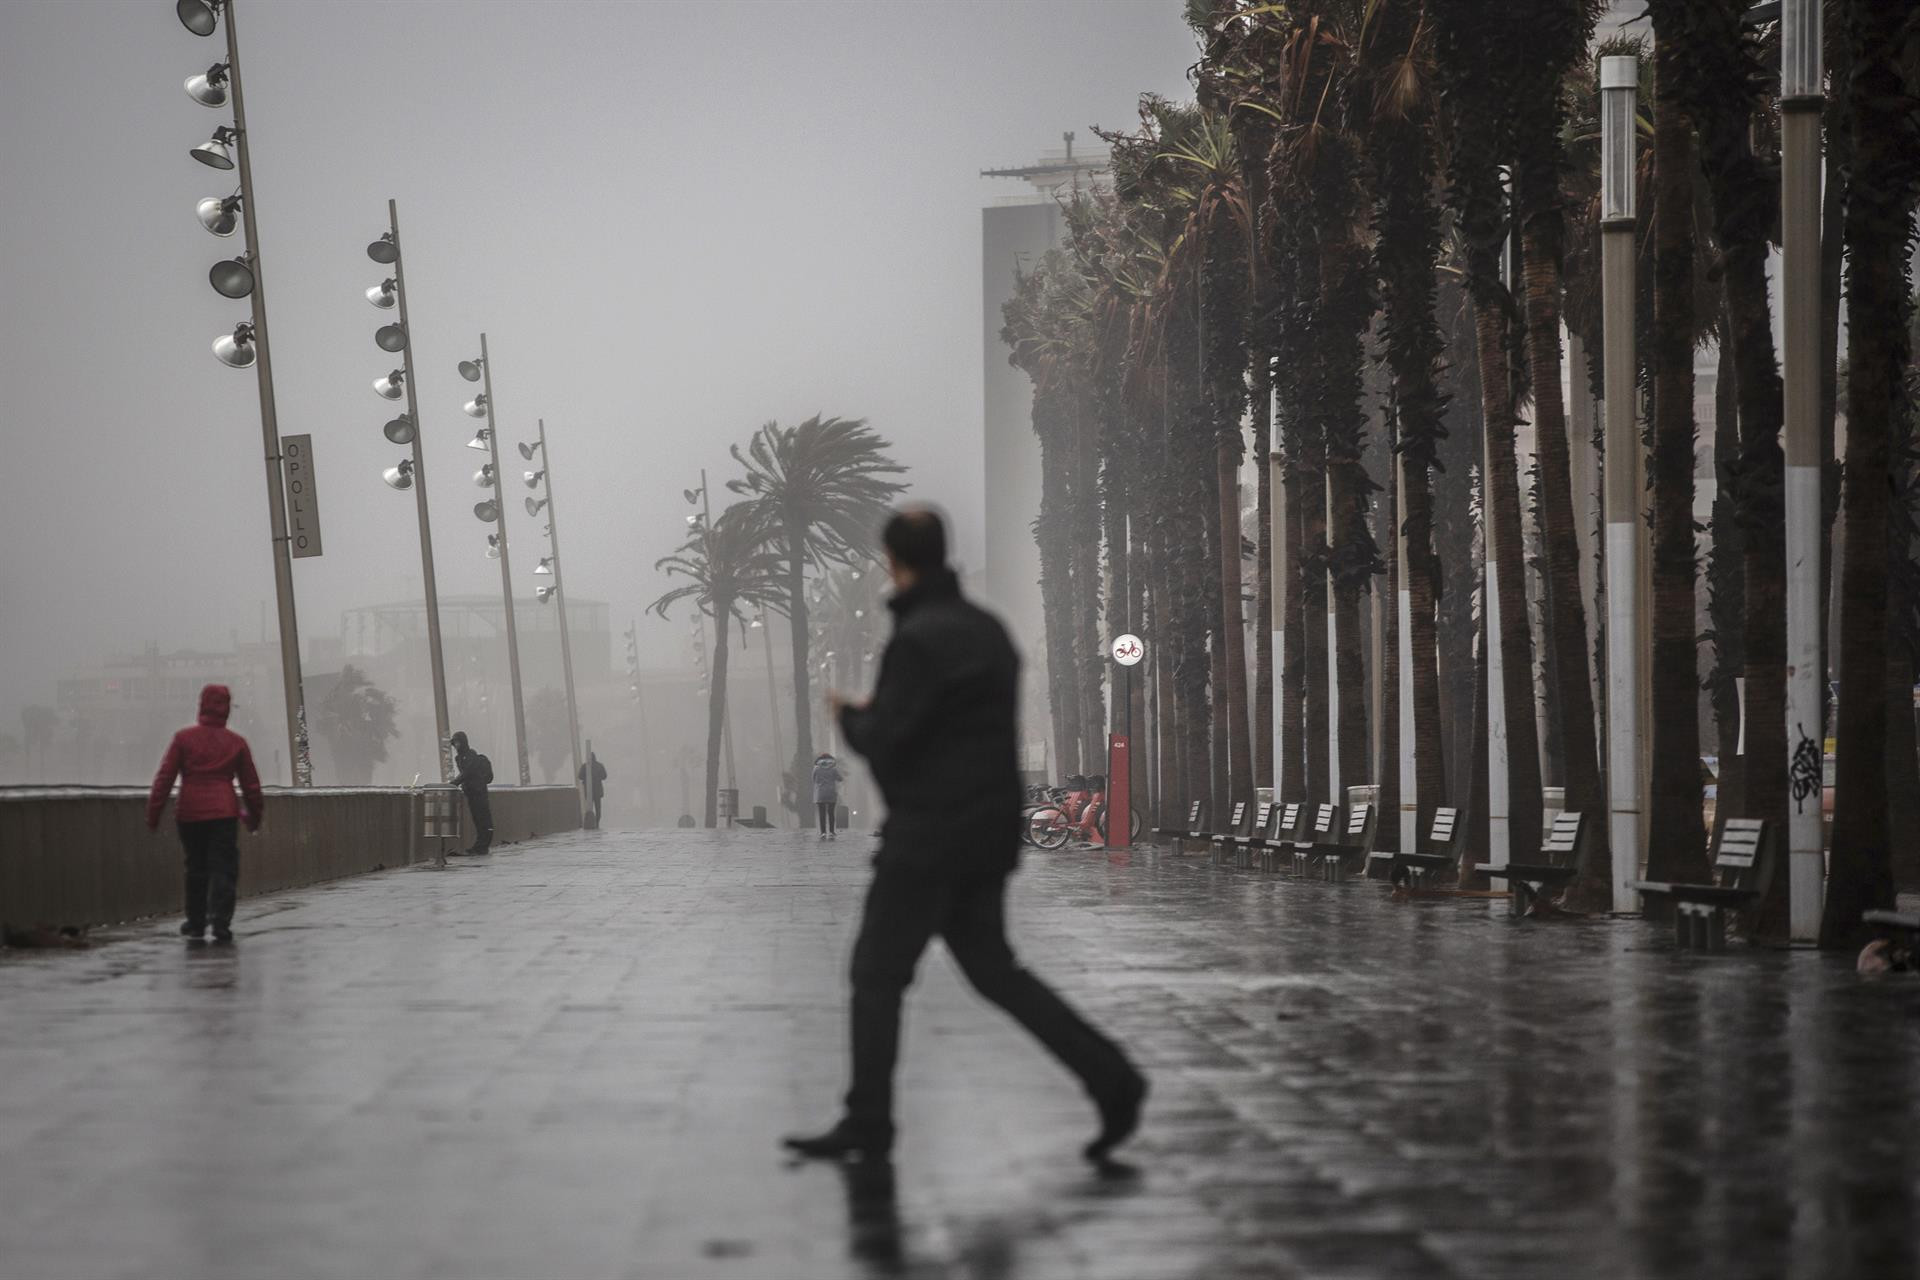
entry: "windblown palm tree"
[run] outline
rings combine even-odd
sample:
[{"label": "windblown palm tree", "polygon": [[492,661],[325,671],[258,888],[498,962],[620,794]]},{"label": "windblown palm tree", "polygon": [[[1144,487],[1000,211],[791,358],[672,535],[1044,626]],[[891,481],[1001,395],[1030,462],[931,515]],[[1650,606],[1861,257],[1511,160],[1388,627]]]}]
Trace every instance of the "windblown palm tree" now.
[{"label": "windblown palm tree", "polygon": [[336,767],[346,785],[370,785],[374,767],[388,758],[387,740],[399,737],[395,723],[396,699],[374,686],[362,671],[349,664],[343,666],[336,680],[316,709],[314,728],[329,744]]},{"label": "windblown palm tree", "polygon": [[709,676],[709,717],[705,780],[704,825],[711,828],[717,824],[717,790],[727,692],[729,641],[733,623],[746,623],[742,606],[783,610],[788,601],[784,588],[785,570],[780,558],[770,547],[749,504],[737,504],[723,512],[709,528],[701,521],[676,553],[656,561],[656,570],[688,581],[665,592],[647,607],[665,619],[672,604],[684,599],[692,600],[700,613],[714,620],[714,650]]},{"label": "windblown palm tree", "polygon": [[805,581],[807,567],[850,563],[870,557],[888,506],[907,486],[886,478],[906,471],[888,455],[889,444],[860,419],[814,416],[791,428],[770,421],[755,433],[745,450],[736,445],[730,450],[747,474],[727,483],[730,491],[748,496],[741,517],[783,561],[785,599],[781,605],[791,621],[795,726],[793,776],[798,780],[814,756]]}]

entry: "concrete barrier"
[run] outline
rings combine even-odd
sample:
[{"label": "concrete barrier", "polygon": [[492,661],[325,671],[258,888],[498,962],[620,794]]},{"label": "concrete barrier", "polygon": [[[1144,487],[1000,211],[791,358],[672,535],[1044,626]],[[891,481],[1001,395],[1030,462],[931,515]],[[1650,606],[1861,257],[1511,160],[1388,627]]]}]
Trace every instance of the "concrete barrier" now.
[{"label": "concrete barrier", "polygon": [[[13,928],[92,926],[181,911],[182,854],[169,809],[157,834],[144,829],[145,789],[96,787],[0,788],[0,924]],[[398,788],[267,788],[264,824],[256,835],[241,834],[240,894],[245,897],[434,859],[440,842],[422,837],[422,793]],[[564,786],[494,787],[490,790],[497,844],[580,828],[581,811],[575,788]],[[462,802],[459,842],[445,841],[447,848],[461,848],[472,841],[471,823]]]}]

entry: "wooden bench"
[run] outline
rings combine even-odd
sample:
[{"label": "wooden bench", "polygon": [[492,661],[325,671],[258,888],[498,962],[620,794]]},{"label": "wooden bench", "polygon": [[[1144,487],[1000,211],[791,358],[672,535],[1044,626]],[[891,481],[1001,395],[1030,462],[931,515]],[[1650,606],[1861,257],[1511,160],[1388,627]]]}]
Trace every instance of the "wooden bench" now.
[{"label": "wooden bench", "polygon": [[1322,877],[1329,882],[1342,882],[1353,867],[1362,866],[1368,861],[1375,833],[1377,806],[1371,803],[1350,806],[1331,844],[1316,846]]},{"label": "wooden bench", "polygon": [[1241,869],[1250,866],[1250,851],[1255,843],[1264,837],[1271,823],[1276,806],[1272,803],[1263,801],[1256,805],[1252,821],[1245,835],[1229,835],[1214,846],[1215,861],[1222,865],[1231,864]]},{"label": "wooden bench", "polygon": [[1305,804],[1299,802],[1287,802],[1280,804],[1273,818],[1271,831],[1258,842],[1260,870],[1267,872],[1279,871],[1282,858],[1289,855],[1293,842],[1300,836],[1307,817]]},{"label": "wooden bench", "polygon": [[1584,812],[1563,812],[1556,816],[1541,850],[1544,861],[1539,863],[1477,864],[1476,869],[1492,878],[1508,881],[1511,888],[1510,911],[1515,917],[1527,914],[1534,901],[1549,891],[1562,889],[1573,879],[1586,852],[1589,833]]},{"label": "wooden bench", "polygon": [[1726,819],[1713,852],[1714,881],[1706,884],[1632,881],[1632,887],[1644,895],[1668,898],[1674,905],[1676,940],[1683,949],[1718,952],[1725,949],[1725,915],[1728,910],[1756,903],[1766,892],[1779,861],[1778,834],[1766,821],[1751,819]]},{"label": "wooden bench", "polygon": [[1182,840],[1187,839],[1199,840],[1206,835],[1203,828],[1204,802],[1196,799],[1189,804],[1185,828],[1168,828],[1156,827],[1152,829],[1152,837],[1170,839],[1177,851]]},{"label": "wooden bench", "polygon": [[1428,840],[1431,853],[1405,852],[1392,854],[1389,878],[1394,885],[1417,889],[1426,887],[1427,877],[1431,875],[1437,880],[1457,869],[1458,859],[1459,809],[1452,807],[1436,808]]},{"label": "wooden bench", "polygon": [[1863,912],[1863,922],[1897,934],[1902,934],[1910,947],[1920,947],[1920,913],[1877,909]]},{"label": "wooden bench", "polygon": [[1289,844],[1293,863],[1293,875],[1297,878],[1307,878],[1321,846],[1332,846],[1340,837],[1342,826],[1340,805],[1328,803],[1312,807],[1311,816]]},{"label": "wooden bench", "polygon": [[1225,850],[1229,848],[1232,841],[1245,834],[1244,828],[1249,816],[1249,805],[1244,801],[1235,801],[1230,808],[1229,822],[1224,830],[1207,834],[1207,838],[1212,851],[1213,860],[1218,863],[1223,860]]}]

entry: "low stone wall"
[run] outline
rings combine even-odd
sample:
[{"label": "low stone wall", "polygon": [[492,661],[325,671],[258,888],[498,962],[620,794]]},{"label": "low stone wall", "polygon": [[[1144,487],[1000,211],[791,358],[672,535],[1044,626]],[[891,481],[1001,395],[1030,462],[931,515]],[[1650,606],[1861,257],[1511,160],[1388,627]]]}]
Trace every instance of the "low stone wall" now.
[{"label": "low stone wall", "polygon": [[[181,911],[182,855],[169,810],[157,834],[144,829],[145,790],[134,788],[38,787],[0,789],[0,924],[13,928],[92,926]],[[471,823],[461,802],[459,843],[423,838],[423,794],[400,788],[267,788],[264,824],[256,835],[242,833],[240,891],[243,897],[434,859],[440,845],[453,850],[472,842]],[[580,828],[581,810],[574,788],[565,786],[495,787],[490,790],[497,844]]]}]

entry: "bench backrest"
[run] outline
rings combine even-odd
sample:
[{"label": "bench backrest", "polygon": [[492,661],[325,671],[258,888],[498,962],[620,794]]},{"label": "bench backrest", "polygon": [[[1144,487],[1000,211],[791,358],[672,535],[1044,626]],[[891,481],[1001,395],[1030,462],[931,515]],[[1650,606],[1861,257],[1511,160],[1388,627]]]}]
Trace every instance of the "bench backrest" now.
[{"label": "bench backrest", "polygon": [[1443,851],[1451,850],[1455,841],[1459,810],[1453,807],[1442,807],[1435,810],[1429,839],[1432,846]]},{"label": "bench backrest", "polygon": [[1299,834],[1304,807],[1301,802],[1286,802],[1281,807],[1276,838],[1283,836],[1291,837]]},{"label": "bench backrest", "polygon": [[1230,811],[1230,819],[1225,831],[1231,834],[1239,834],[1247,815],[1248,807],[1246,801],[1236,801]]},{"label": "bench backrest", "polygon": [[1765,894],[1778,860],[1774,828],[1764,820],[1728,818],[1723,824],[1715,850],[1714,867],[1717,883],[1725,886]]},{"label": "bench backrest", "polygon": [[1577,811],[1567,811],[1557,815],[1541,849],[1543,860],[1554,866],[1575,866],[1582,851],[1582,843],[1585,833],[1585,813]]},{"label": "bench backrest", "polygon": [[1327,841],[1339,833],[1339,805],[1329,803],[1317,805],[1311,830],[1316,840]]},{"label": "bench backrest", "polygon": [[1203,831],[1204,801],[1196,800],[1190,803],[1187,819],[1186,830],[1192,835],[1200,835]]},{"label": "bench backrest", "polygon": [[1250,834],[1255,837],[1266,837],[1276,805],[1271,802],[1261,802],[1257,805],[1254,822]]},{"label": "bench backrest", "polygon": [[1345,823],[1347,845],[1370,850],[1374,831],[1376,807],[1371,802],[1351,806]]}]

